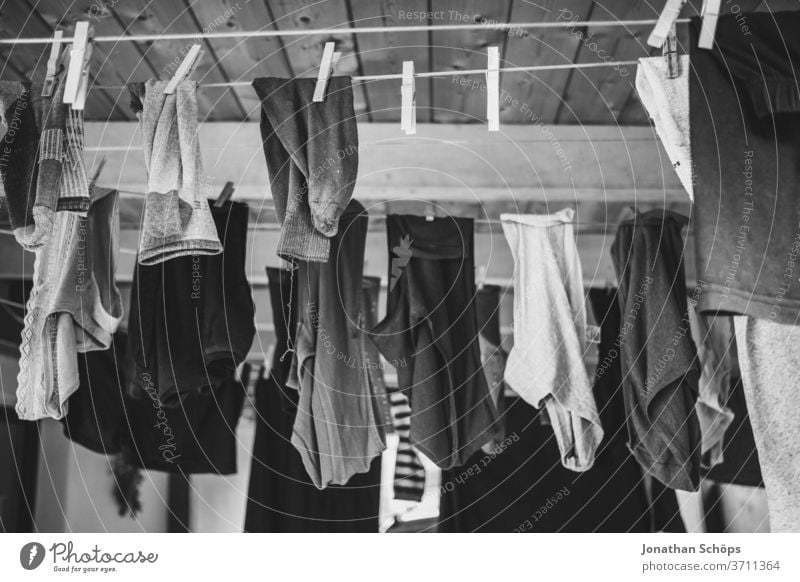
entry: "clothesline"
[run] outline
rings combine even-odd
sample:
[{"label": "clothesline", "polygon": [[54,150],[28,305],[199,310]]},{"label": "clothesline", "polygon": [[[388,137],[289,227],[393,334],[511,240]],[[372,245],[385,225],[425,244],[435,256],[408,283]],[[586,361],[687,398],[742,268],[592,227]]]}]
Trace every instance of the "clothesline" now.
[{"label": "clothesline", "polygon": [[[656,18],[639,20],[604,20],[590,21],[560,20],[548,22],[533,22],[511,23],[492,22],[438,25],[376,26],[369,27],[280,30],[199,32],[193,33],[166,33],[156,34],[106,35],[94,36],[93,43],[143,42],[151,41],[242,38],[300,37],[311,36],[376,34],[382,34],[404,32],[443,32],[481,30],[499,31],[593,27],[593,28],[654,26],[657,22]],[[63,37],[59,39],[51,37],[32,37],[30,38],[0,39],[0,45],[67,44],[73,41],[73,37]],[[676,23],[688,23],[690,18],[677,19]]]},{"label": "clothesline", "polygon": [[[613,67],[636,66],[639,61],[631,60],[629,61],[607,61],[592,63],[569,63],[553,65],[541,65],[518,67],[504,67],[497,70],[502,73],[510,73],[578,69],[587,69],[603,67]],[[465,70],[438,71],[414,73],[414,78],[439,78],[469,76],[486,74],[488,69],[469,69]],[[394,74],[371,75],[351,76],[351,82],[364,82],[386,80],[401,80],[404,76],[400,73]],[[232,81],[230,82],[211,83],[205,84],[199,82],[198,87],[203,88],[246,87],[252,86],[252,81]],[[99,90],[121,90],[126,89],[127,85],[92,85],[90,89]]]}]

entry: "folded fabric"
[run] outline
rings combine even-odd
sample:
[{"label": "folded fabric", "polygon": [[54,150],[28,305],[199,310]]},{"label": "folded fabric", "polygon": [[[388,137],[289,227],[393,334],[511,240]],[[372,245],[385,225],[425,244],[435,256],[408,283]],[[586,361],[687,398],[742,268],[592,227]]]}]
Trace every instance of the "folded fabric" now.
[{"label": "folded fabric", "polygon": [[667,64],[664,57],[639,58],[635,83],[639,99],[653,121],[655,129],[676,172],[690,199],[694,200],[692,177],[692,162],[690,142],[689,111],[689,68],[690,64],[688,55],[679,55],[680,74],[675,78],[669,78]]},{"label": "folded fabric", "polygon": [[57,196],[57,183],[52,187],[50,200],[45,200],[44,194],[48,190],[38,187],[40,131],[38,116],[45,111],[39,85],[24,84],[16,82],[0,81],[0,114],[5,131],[0,152],[0,193],[8,210],[11,227],[18,242],[26,249],[33,250],[42,246],[51,232]]},{"label": "folded fabric", "polygon": [[700,369],[695,346],[690,336],[683,256],[684,245],[681,232],[687,221],[686,217],[664,210],[653,210],[622,221],[610,250],[619,281],[619,298],[623,321],[620,336],[620,348],[625,406],[628,420],[629,446],[643,470],[670,488],[693,491],[698,488],[700,479],[701,435],[695,407]]},{"label": "folded fabric", "polygon": [[210,182],[203,174],[198,131],[197,116],[196,83],[190,80],[179,83],[174,94],[164,94],[167,82],[150,79],[144,83],[133,83],[128,86],[131,97],[131,106],[140,121],[147,176],[147,190],[139,247],[138,262],[143,265],[154,265],[175,257],[191,255],[215,255],[223,251],[206,199],[212,195]]},{"label": "folded fabric", "polygon": [[594,463],[596,451],[603,437],[603,431],[583,358],[586,351],[586,315],[582,276],[572,223],[574,214],[573,209],[566,209],[551,215],[526,215],[502,214],[500,218],[515,263],[514,274],[514,346],[509,353],[504,379],[518,395],[535,407],[545,409],[560,449],[564,467],[576,471],[586,471]]},{"label": "folded fabric", "polygon": [[122,299],[115,282],[116,260],[119,234],[118,211],[118,193],[113,190],[94,188],[88,218],[67,211],[55,214],[53,229],[46,245],[36,250],[33,287],[28,300],[20,350],[20,370],[18,378],[16,411],[21,419],[32,420],[49,417],[59,419],[67,413],[67,399],[79,388],[77,353],[107,349],[122,317]]},{"label": "folded fabric", "polygon": [[689,25],[691,66],[689,83],[691,140],[696,207],[693,211],[697,279],[705,283],[699,299],[699,312],[723,312],[766,318],[778,323],[795,324],[800,316],[800,269],[797,262],[800,255],[800,206],[797,202],[800,189],[800,91],[797,78],[797,64],[800,60],[800,12],[762,13],[747,14],[747,37],[743,37],[740,18],[731,14],[719,16],[712,50],[701,49],[697,45],[703,20],[694,17]]},{"label": "folded fabric", "polygon": [[277,216],[282,226],[276,254],[287,260],[327,261],[330,251],[330,238],[337,234],[339,217],[345,210],[352,195],[358,168],[358,137],[350,77],[333,77],[329,81],[326,99],[322,102],[312,102],[316,81],[312,79],[255,78],[252,84],[262,104],[260,128],[270,181],[270,188]]},{"label": "folded fabric", "polygon": [[800,406],[800,350],[800,326],[786,325],[752,317],[736,316],[734,320],[738,353],[743,385],[759,458],[769,506],[771,532],[800,532],[800,457],[797,453],[796,444],[800,438],[800,418],[797,413]]},{"label": "folded fabric", "polygon": [[[229,202],[221,207],[210,209],[216,236],[224,242],[224,253],[217,255],[179,256],[159,265],[136,264],[134,271],[128,330],[130,356],[127,363],[132,368],[127,375],[128,391],[132,397],[145,400],[155,394],[163,407],[178,407],[181,400],[198,391],[208,391],[227,381],[249,352],[255,333],[253,300],[245,269],[249,208],[245,203]],[[203,199],[202,203],[209,209],[209,202]]]}]

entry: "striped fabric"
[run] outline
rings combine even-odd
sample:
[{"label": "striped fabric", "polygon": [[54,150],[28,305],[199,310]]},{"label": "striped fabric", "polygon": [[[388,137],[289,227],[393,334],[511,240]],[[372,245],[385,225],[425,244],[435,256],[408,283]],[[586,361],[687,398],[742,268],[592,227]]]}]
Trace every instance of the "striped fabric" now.
[{"label": "striped fabric", "polygon": [[395,431],[399,437],[399,443],[396,460],[394,486],[394,499],[420,501],[423,495],[425,484],[425,471],[420,461],[417,453],[410,443],[410,419],[411,411],[407,397],[401,390],[393,390],[389,394]]},{"label": "striped fabric", "polygon": [[84,123],[83,112],[69,108],[66,119],[66,131],[64,137],[64,153],[57,210],[74,212],[86,217],[89,207],[90,198],[89,189],[89,181],[83,156],[84,146]]}]

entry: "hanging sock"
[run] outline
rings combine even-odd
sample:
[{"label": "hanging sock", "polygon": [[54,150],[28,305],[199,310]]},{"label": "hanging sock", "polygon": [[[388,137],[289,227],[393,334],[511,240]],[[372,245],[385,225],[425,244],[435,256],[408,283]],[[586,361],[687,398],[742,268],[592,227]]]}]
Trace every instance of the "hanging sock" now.
[{"label": "hanging sock", "polygon": [[147,189],[142,230],[139,243],[138,262],[143,265],[154,265],[176,257],[191,255],[216,255],[223,251],[207,201],[214,195],[208,179],[204,174],[201,161],[197,119],[196,83],[192,81],[181,81],[174,94],[164,94],[168,81],[149,80],[145,83],[133,83],[128,86],[131,97],[131,107],[140,121],[147,172]]},{"label": "hanging sock", "polygon": [[358,168],[358,137],[351,84],[349,77],[334,77],[329,80],[326,98],[323,102],[313,102],[316,79],[255,78],[252,84],[262,103],[260,126],[272,194],[278,219],[282,226],[277,251],[278,256],[285,259],[318,262],[327,262],[330,252],[331,238],[337,234],[339,219],[347,207],[353,192]]},{"label": "hanging sock", "polygon": [[409,436],[410,432],[410,425],[411,411],[408,400],[402,391],[396,390],[390,393],[391,410],[395,431],[399,437],[399,442],[396,457],[394,480],[394,498],[402,500],[421,501],[424,491],[426,476],[424,468],[416,451],[411,444]]},{"label": "hanging sock", "polygon": [[[48,111],[47,105],[52,100],[40,98],[41,86],[0,80],[0,125],[4,130],[0,152],[0,194],[8,210],[11,226],[17,241],[27,250],[33,250],[44,245],[52,229],[60,175],[46,173],[40,182],[40,141],[41,135],[39,118]],[[61,139],[54,139],[50,151],[51,156],[60,156]],[[58,84],[53,99],[63,96],[63,84]],[[51,163],[44,160],[45,168]],[[49,179],[49,188],[45,186]]]}]

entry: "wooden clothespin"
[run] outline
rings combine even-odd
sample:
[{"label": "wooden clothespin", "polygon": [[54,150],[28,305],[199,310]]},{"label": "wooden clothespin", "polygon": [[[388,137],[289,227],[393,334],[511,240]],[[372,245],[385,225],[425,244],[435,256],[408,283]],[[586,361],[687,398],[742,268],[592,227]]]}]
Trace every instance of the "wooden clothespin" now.
[{"label": "wooden clothespin", "polygon": [[411,135],[416,133],[416,117],[415,94],[414,65],[414,61],[404,61],[403,66],[401,92],[402,105],[401,110],[401,129],[407,135]]},{"label": "wooden clothespin", "polygon": [[164,90],[164,94],[174,94],[178,84],[190,76],[203,56],[204,52],[200,44],[196,44],[191,47]]},{"label": "wooden clothespin", "polygon": [[713,45],[717,23],[721,10],[721,0],[704,0],[702,14],[703,20],[699,39],[698,40],[698,48],[711,49]]},{"label": "wooden clothespin", "polygon": [[46,76],[44,81],[41,95],[45,97],[52,96],[56,78],[59,68],[62,53],[61,40],[63,37],[63,31],[58,30],[54,32],[54,41],[51,45],[50,54],[47,64],[46,72]]},{"label": "wooden clothespin", "polygon": [[649,46],[659,48],[663,46],[671,30],[673,29],[675,22],[678,18],[683,7],[687,0],[668,0],[660,15],[658,20],[649,37],[647,42]]},{"label": "wooden clothespin", "polygon": [[680,61],[678,55],[676,30],[674,23],[662,47],[662,54],[666,60],[668,78],[673,79],[679,77],[681,73],[680,66]]},{"label": "wooden clothespin", "polygon": [[91,40],[94,34],[94,30],[86,20],[76,23],[70,55],[70,61],[65,84],[63,103],[71,105],[74,110],[83,110],[88,91],[89,79],[89,63],[92,52]]},{"label": "wooden clothespin", "polygon": [[324,46],[323,54],[313,97],[313,102],[323,102],[325,98],[328,83],[330,78],[337,63],[341,56],[341,52],[335,52],[335,42],[327,42]]},{"label": "wooden clothespin", "polygon": [[499,102],[500,98],[499,83],[499,48],[495,46],[488,48],[488,63],[486,76],[487,86],[487,118],[489,131],[499,131],[500,119]]},{"label": "wooden clothespin", "polygon": [[231,199],[235,190],[233,181],[229,181],[225,183],[225,184],[216,201],[215,200],[214,206],[218,208],[223,206],[227,201]]}]

